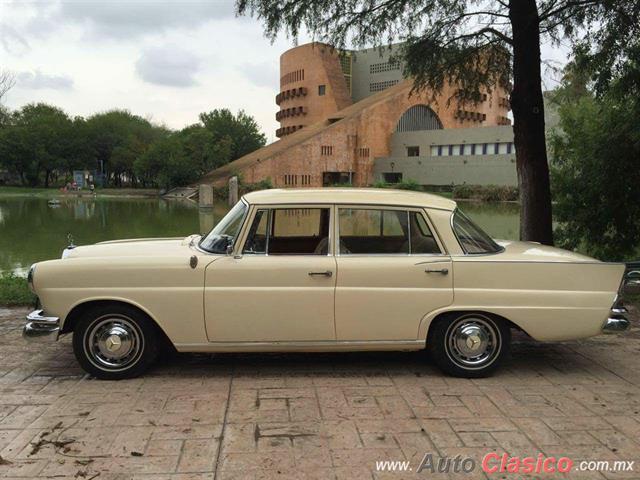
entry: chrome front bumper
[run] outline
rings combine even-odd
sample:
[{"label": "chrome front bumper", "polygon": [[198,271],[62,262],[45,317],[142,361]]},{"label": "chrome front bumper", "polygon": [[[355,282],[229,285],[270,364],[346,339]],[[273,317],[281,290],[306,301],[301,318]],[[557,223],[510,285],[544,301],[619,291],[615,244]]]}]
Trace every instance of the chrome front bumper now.
[{"label": "chrome front bumper", "polygon": [[26,323],[23,329],[23,338],[33,342],[44,342],[55,341],[58,339],[60,327],[60,321],[58,317],[43,316],[43,310],[35,310],[27,315],[26,319]]}]

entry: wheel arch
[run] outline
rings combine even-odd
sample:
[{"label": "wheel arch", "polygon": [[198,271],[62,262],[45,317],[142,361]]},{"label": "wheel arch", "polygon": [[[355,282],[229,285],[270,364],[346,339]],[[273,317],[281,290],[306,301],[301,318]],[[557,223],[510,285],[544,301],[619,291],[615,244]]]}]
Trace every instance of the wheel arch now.
[{"label": "wheel arch", "polygon": [[465,309],[458,308],[441,311],[427,317],[421,322],[420,329],[420,338],[421,338],[428,342],[430,333],[434,325],[439,321],[449,318],[453,318],[457,315],[462,314],[480,314],[495,318],[505,322],[509,327],[523,332],[529,335],[526,331],[510,319],[489,310],[479,309]]},{"label": "wheel arch", "polygon": [[148,310],[134,302],[125,299],[113,298],[97,298],[93,299],[87,299],[74,305],[65,318],[60,333],[63,334],[73,332],[78,322],[82,320],[84,314],[92,308],[105,305],[122,305],[134,308],[151,320],[157,331],[168,345],[173,345],[167,334],[154,317]]}]

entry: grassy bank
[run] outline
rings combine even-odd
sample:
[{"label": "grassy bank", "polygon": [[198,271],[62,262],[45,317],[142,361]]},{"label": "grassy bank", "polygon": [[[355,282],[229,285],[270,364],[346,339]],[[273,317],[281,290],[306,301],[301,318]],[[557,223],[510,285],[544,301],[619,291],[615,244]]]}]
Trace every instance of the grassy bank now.
[{"label": "grassy bank", "polygon": [[[89,197],[94,195],[88,190],[64,192],[57,188],[48,188],[9,186],[0,186],[0,197],[8,197],[23,196],[44,198],[63,197]],[[131,188],[100,188],[95,190],[98,197],[155,197],[159,195],[159,190],[155,189]]]},{"label": "grassy bank", "polygon": [[23,277],[17,276],[11,273],[4,273],[0,275],[0,306],[34,305],[36,296],[29,290],[26,279]]}]

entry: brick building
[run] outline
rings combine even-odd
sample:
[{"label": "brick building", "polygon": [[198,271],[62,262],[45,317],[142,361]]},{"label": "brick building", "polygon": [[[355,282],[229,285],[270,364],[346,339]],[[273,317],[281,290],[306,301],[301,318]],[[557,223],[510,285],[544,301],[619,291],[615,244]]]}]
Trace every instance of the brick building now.
[{"label": "brick building", "polygon": [[[412,80],[403,78],[401,65],[393,59],[393,48],[361,50],[341,53],[327,44],[311,43],[290,49],[280,57],[281,79],[275,103],[280,107],[275,118],[281,123],[276,133],[279,140],[209,173],[202,181],[222,185],[230,176],[240,174],[245,182],[255,182],[269,178],[276,187],[313,187],[347,183],[364,186],[385,178],[384,166],[374,169],[375,162],[390,158],[393,146],[405,136],[419,140],[420,134],[449,129],[481,130],[487,126],[487,142],[495,142],[496,127],[510,143],[511,128],[508,113],[507,92],[499,88],[485,95],[480,103],[461,108],[454,102],[446,102],[455,92],[455,86],[447,85],[434,100],[431,93],[411,94]],[[423,148],[423,161],[429,162],[432,150]],[[406,148],[408,157],[421,157],[415,149]],[[509,159],[504,159],[504,168],[515,170]],[[413,164],[412,176],[420,174]],[[394,173],[403,172],[399,164]],[[420,183],[429,184],[429,178]]]}]

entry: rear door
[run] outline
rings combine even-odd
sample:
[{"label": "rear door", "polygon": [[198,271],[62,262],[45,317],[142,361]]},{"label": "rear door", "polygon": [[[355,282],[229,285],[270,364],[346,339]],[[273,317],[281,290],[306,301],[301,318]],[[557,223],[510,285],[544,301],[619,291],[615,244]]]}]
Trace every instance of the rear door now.
[{"label": "rear door", "polygon": [[433,233],[433,229],[424,211],[418,209],[360,206],[337,206],[336,243],[338,277],[336,287],[336,336],[338,341],[358,340],[365,341],[385,341],[416,340],[420,323],[423,317],[432,311],[453,303],[453,281],[452,262]]}]

